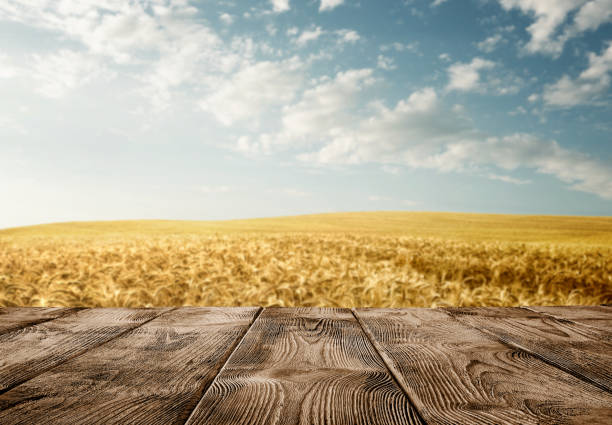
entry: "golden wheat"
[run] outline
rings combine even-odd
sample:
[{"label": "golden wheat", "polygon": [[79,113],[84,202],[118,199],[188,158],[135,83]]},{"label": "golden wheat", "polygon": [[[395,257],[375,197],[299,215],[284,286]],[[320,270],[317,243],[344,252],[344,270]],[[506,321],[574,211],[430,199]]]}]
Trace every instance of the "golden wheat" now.
[{"label": "golden wheat", "polygon": [[514,242],[466,241],[426,237],[330,232],[249,233],[245,232],[146,235],[143,231],[129,234],[77,235],[57,237],[7,234],[0,235],[0,306],[118,306],[131,307],[185,305],[230,306],[251,305],[274,306],[370,306],[381,307],[493,305],[497,306],[573,304],[591,305],[612,302],[612,251],[608,246],[565,244],[525,244]]}]

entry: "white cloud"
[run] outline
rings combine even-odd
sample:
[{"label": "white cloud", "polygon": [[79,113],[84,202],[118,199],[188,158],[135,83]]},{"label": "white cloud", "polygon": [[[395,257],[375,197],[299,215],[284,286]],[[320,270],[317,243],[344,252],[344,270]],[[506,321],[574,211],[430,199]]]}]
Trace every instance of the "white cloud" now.
[{"label": "white cloud", "polygon": [[602,24],[612,21],[612,0],[595,0],[587,3],[579,10],[574,19],[574,25],[575,31],[580,32],[597,29]]},{"label": "white cloud", "polygon": [[517,106],[515,109],[507,113],[510,115],[513,116],[519,115],[523,115],[527,114],[527,110],[522,106]]},{"label": "white cloud", "polygon": [[[507,172],[519,169],[532,169],[539,173],[551,175],[568,184],[571,189],[594,194],[606,199],[612,199],[612,169],[606,163],[577,152],[562,147],[554,141],[544,140],[531,135],[518,133],[503,137],[489,137],[476,129],[460,110],[445,108],[433,89],[425,88],[414,93],[391,109],[379,104],[375,113],[367,116],[355,116],[351,119],[329,120],[323,124],[308,126],[310,143],[303,146],[319,146],[314,150],[298,154],[299,160],[321,164],[351,164],[378,163],[384,166],[407,166],[415,168],[428,168],[446,172],[482,171],[492,166]],[[487,173],[486,177],[514,184],[525,184],[529,181],[517,179],[502,173]]]},{"label": "white cloud", "polygon": [[397,68],[397,67],[394,62],[393,58],[388,57],[381,55],[379,55],[377,59],[377,66],[382,69],[387,70],[393,70]]},{"label": "white cloud", "polygon": [[295,38],[295,43],[300,46],[305,46],[308,42],[316,40],[325,33],[321,27],[317,27],[311,30],[304,30],[296,40]]},{"label": "white cloud", "polygon": [[[118,64],[132,66],[132,77],[142,82],[143,86],[139,92],[148,98],[158,110],[167,106],[174,90],[188,83],[204,86],[211,83],[210,74],[231,71],[250,59],[242,51],[233,51],[233,46],[228,46],[196,16],[197,9],[185,1],[157,1],[151,2],[137,1],[103,0],[23,1],[1,0],[0,5],[0,19],[18,22],[46,31],[49,36],[60,40],[79,43],[82,47],[79,52],[96,60],[103,65],[111,66]],[[57,95],[63,91],[62,84],[49,84],[42,90],[49,95]],[[120,72],[130,72],[124,66]]]},{"label": "white cloud", "polygon": [[343,29],[341,30],[337,30],[336,33],[339,37],[339,41],[341,44],[344,43],[349,43],[353,44],[360,40],[360,35],[355,31],[353,30]]},{"label": "white cloud", "polygon": [[275,150],[284,149],[293,146],[306,146],[331,137],[337,130],[349,125],[354,118],[352,111],[358,103],[358,94],[366,87],[373,83],[372,69],[357,69],[340,72],[332,79],[325,77],[320,79],[315,86],[304,91],[299,101],[291,105],[282,107],[281,126],[279,131],[272,133],[266,133],[256,136],[244,136],[239,139],[235,149],[248,154],[269,153]]},{"label": "white cloud", "polygon": [[419,42],[414,42],[408,43],[394,42],[390,44],[381,45],[380,50],[384,52],[391,50],[394,50],[398,52],[411,51],[409,52],[417,53],[419,49]]},{"label": "white cloud", "polygon": [[478,49],[486,53],[490,53],[494,51],[498,44],[502,41],[502,37],[501,34],[495,34],[478,43],[477,44]]},{"label": "white cloud", "polygon": [[[356,164],[373,161],[385,164],[401,164],[422,167],[422,159],[439,150],[443,146],[457,140],[473,137],[473,131],[461,114],[449,111],[442,107],[435,91],[431,88],[426,88],[413,93],[407,98],[398,102],[394,108],[390,109],[381,104],[377,106],[377,110],[373,115],[347,120],[346,124],[326,133],[313,134],[313,139],[327,140],[326,144],[318,151],[301,155],[300,159],[323,164],[341,163]],[[355,127],[354,122],[360,122]]]},{"label": "white cloud", "polygon": [[325,11],[331,10],[343,4],[345,0],[321,0],[319,10],[320,12]]},{"label": "white cloud", "polygon": [[520,168],[531,168],[540,173],[551,175],[570,185],[570,189],[595,194],[605,199],[612,199],[612,168],[604,162],[592,158],[584,154],[563,148],[557,142],[543,140],[531,135],[517,133],[503,138],[490,138],[482,142],[473,142],[464,144],[460,150],[463,160],[470,160],[481,164],[492,163],[505,170],[514,170]]},{"label": "white cloud", "polygon": [[444,3],[449,0],[434,0],[431,5],[431,7],[436,7]]},{"label": "white cloud", "polygon": [[17,2],[8,0],[0,3],[0,17],[60,33],[71,39],[79,41],[85,45],[91,53],[105,55],[120,63],[134,62],[138,53],[156,50],[156,46],[165,41],[167,34],[159,24],[162,19],[167,19],[175,13],[188,13],[188,7],[162,8],[163,14],[155,15],[148,14],[143,4],[132,2],[108,1],[100,3],[89,0],[78,1],[74,0],[59,1]]},{"label": "white cloud", "polygon": [[441,60],[446,62],[451,61],[451,58],[449,54],[447,53],[441,53],[438,58]]},{"label": "white cloud", "polygon": [[493,180],[497,180],[508,183],[520,185],[529,184],[532,182],[529,180],[524,180],[505,175],[499,175],[491,173],[490,172],[487,176],[488,178]]},{"label": "white cloud", "polygon": [[267,33],[271,36],[275,36],[278,30],[277,29],[274,25],[270,23],[271,24],[267,24],[265,28]]},{"label": "white cloud", "polygon": [[293,36],[298,34],[299,30],[297,27],[290,27],[286,32],[287,35],[289,36]]},{"label": "white cloud", "polygon": [[[600,25],[612,21],[612,0],[498,0],[507,11],[516,8],[533,17],[534,21],[527,29],[531,36],[524,48],[527,53],[539,53],[548,54],[556,57],[561,53],[567,40],[577,36],[588,30],[596,30]],[[573,14],[573,22],[567,22]],[[564,25],[564,29],[560,30]]]},{"label": "white cloud", "polygon": [[214,115],[218,121],[225,125],[229,125],[237,121],[254,120],[263,112],[267,111],[270,107],[284,104],[291,101],[302,84],[303,75],[299,72],[302,64],[296,56],[286,61],[278,62],[262,61],[244,67],[219,84],[217,89],[200,101],[200,107]]},{"label": "white cloud", "polygon": [[108,77],[113,75],[101,65],[99,61],[85,54],[68,50],[62,50],[58,52],[44,56],[36,55],[33,56],[34,62],[31,71],[32,78],[36,81],[36,90],[44,96],[52,98],[58,98],[62,97],[70,91],[85,85],[99,77],[104,75]]},{"label": "white cloud", "polygon": [[480,80],[480,71],[490,69],[494,67],[495,63],[491,61],[477,57],[469,63],[462,63],[458,62],[452,65],[448,68],[448,72],[450,81],[447,86],[447,90],[468,91],[475,91],[481,89]]},{"label": "white cloud", "polygon": [[279,13],[285,12],[289,10],[290,10],[290,4],[289,0],[270,0],[271,3],[273,7],[273,11]]},{"label": "white cloud", "polygon": [[298,103],[284,108],[282,120],[285,134],[295,138],[333,130],[334,126],[344,117],[346,117],[349,110],[354,105],[356,100],[355,96],[366,85],[371,84],[372,69],[360,69],[358,70],[350,70],[338,73],[333,81],[326,79],[313,88],[306,90]]},{"label": "white cloud", "polygon": [[0,79],[7,79],[12,78],[18,75],[18,68],[12,64],[8,55],[4,54],[0,52]]},{"label": "white cloud", "polygon": [[612,72],[612,42],[609,42],[607,47],[600,56],[594,53],[589,53],[589,67],[584,71],[575,80],[565,75],[555,83],[545,87],[542,96],[545,103],[552,106],[565,107],[569,107],[584,104],[589,104],[595,102],[601,95],[605,94],[610,86],[611,81],[610,72]]},{"label": "white cloud", "polygon": [[227,25],[231,25],[234,21],[234,16],[233,16],[230,14],[226,13],[222,13],[220,16],[220,20],[225,24]]}]

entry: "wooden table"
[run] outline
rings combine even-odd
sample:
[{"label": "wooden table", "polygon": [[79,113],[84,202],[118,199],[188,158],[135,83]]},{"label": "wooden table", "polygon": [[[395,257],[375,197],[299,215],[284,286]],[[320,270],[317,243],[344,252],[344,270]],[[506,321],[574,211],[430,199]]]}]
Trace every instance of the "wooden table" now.
[{"label": "wooden table", "polygon": [[239,308],[74,309],[50,308],[0,308],[0,424],[72,424],[76,423],[203,424],[524,424],[612,424],[612,306],[585,307],[475,308],[426,309]]}]

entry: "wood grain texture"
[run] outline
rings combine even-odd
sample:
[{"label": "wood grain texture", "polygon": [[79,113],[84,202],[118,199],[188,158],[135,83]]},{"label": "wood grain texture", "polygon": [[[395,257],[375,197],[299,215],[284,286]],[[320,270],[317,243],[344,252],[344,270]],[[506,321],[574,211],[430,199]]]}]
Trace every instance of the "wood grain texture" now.
[{"label": "wood grain texture", "polygon": [[76,308],[55,308],[33,307],[6,307],[0,309],[0,335],[11,332],[18,329],[55,319],[80,310]]},{"label": "wood grain texture", "polygon": [[263,311],[207,391],[189,419],[188,424],[348,424],[415,424],[421,422],[408,399],[390,375],[380,357],[368,340],[350,311],[345,309],[295,308],[286,309],[270,308]]},{"label": "wood grain texture", "polygon": [[392,371],[428,424],[509,424],[610,423],[612,419],[612,395],[556,368],[525,352],[511,348],[475,329],[459,323],[443,311],[432,309],[355,309],[355,313],[373,340]]},{"label": "wood grain texture", "polygon": [[612,342],[608,334],[592,327],[570,321],[557,319],[549,315],[542,314],[521,308],[448,308],[444,310],[463,323],[475,327],[496,337],[503,342],[514,347],[519,348],[539,357],[543,360],[603,389],[612,393]]},{"label": "wood grain texture", "polygon": [[591,326],[606,332],[612,333],[612,308],[601,306],[528,306],[530,307],[523,307],[536,312],[547,314],[555,317],[561,320],[567,320]]},{"label": "wood grain texture", "polygon": [[249,327],[259,308],[182,308],[167,313],[138,328],[66,362],[0,396],[0,424],[30,423],[43,424],[133,423],[146,424],[183,424],[208,386]]},{"label": "wood grain texture", "polygon": [[130,309],[115,308],[111,309],[88,309],[60,318],[20,329],[0,336],[0,394],[58,365],[71,358],[79,355],[90,349],[106,342],[156,317],[169,309]]}]

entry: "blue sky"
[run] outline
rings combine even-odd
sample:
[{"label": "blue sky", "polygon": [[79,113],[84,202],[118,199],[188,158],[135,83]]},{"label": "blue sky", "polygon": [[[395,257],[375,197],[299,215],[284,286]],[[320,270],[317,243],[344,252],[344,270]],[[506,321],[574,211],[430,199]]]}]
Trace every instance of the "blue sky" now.
[{"label": "blue sky", "polygon": [[395,210],[455,211],[542,214],[610,215],[612,211],[612,0],[407,0],[403,1],[325,0],[196,1],[181,0],[0,0],[0,214],[0,227],[58,221],[143,218],[212,219],[271,216],[336,211]]}]

